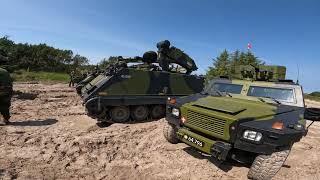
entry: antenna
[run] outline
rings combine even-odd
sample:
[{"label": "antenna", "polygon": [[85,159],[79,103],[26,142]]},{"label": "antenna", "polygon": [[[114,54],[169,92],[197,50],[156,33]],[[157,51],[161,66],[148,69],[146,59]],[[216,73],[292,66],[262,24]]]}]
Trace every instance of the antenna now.
[{"label": "antenna", "polygon": [[299,64],[297,64],[297,68],[298,72],[297,77],[296,84],[299,84],[299,80],[300,72]]}]

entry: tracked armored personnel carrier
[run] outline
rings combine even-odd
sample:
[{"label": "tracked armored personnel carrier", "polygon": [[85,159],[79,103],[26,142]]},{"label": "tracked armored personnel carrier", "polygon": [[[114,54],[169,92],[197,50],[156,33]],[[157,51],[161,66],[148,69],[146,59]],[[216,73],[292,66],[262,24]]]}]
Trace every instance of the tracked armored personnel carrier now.
[{"label": "tracked armored personnel carrier", "polygon": [[[147,52],[141,57],[127,58],[119,57],[117,62],[109,66],[104,73],[99,75],[81,89],[81,95],[83,99],[87,114],[89,116],[96,119],[100,122],[116,122],[123,123],[132,120],[144,120],[148,118],[158,119],[165,116],[165,110],[166,100],[168,96],[179,97],[201,92],[203,88],[204,78],[200,76],[189,74],[197,68],[193,60],[186,54],[177,48],[171,47],[169,41],[158,42],[158,53],[151,51]],[[169,66],[173,64],[179,65],[179,68]],[[183,68],[184,72],[175,70]]]},{"label": "tracked armored personnel carrier", "polygon": [[205,88],[203,92],[190,96],[178,98],[169,98],[167,106],[166,117],[167,123],[163,129],[164,137],[171,143],[183,142],[197,149],[201,152],[211,155],[219,160],[224,161],[229,158],[244,163],[251,163],[251,167],[248,173],[248,178],[253,179],[271,179],[279,170],[287,158],[294,143],[300,141],[301,138],[307,134],[306,117],[315,122],[320,120],[320,110],[315,108],[307,109],[304,103],[303,91],[301,86],[289,80],[285,80],[285,76],[286,68],[281,66],[262,66],[258,67],[248,66],[241,66],[238,70],[236,75],[237,79],[219,78],[212,80]]}]

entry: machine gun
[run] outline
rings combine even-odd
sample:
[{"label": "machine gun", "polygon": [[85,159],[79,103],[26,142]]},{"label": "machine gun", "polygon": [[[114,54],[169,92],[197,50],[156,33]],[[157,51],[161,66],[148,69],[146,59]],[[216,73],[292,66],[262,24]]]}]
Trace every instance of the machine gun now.
[{"label": "machine gun", "polygon": [[159,70],[159,67],[152,64],[153,63],[159,63],[159,65],[163,71],[170,71],[169,65],[173,63],[177,64],[186,69],[186,74],[190,74],[194,71],[198,69],[194,61],[191,57],[181,50],[180,49],[173,46],[170,46],[170,41],[166,40],[157,43],[158,53],[157,55],[157,53],[153,51],[149,51],[143,54],[143,57],[135,56],[137,57],[129,58],[123,58],[122,56],[118,56],[115,62],[111,64],[107,67],[105,72],[108,74],[112,74],[118,70],[124,68],[126,68],[128,63],[143,63],[143,65],[136,65],[130,67],[136,68],[153,69]]},{"label": "machine gun", "polygon": [[156,66],[151,63],[155,63],[157,59],[157,53],[153,51],[148,51],[143,54],[143,57],[137,56],[136,56],[132,58],[123,58],[122,56],[118,56],[115,62],[108,65],[104,73],[104,74],[109,75],[115,74],[115,73],[121,69],[126,68],[128,67],[128,63],[144,63],[142,64],[130,66],[133,68],[145,68],[149,69],[156,68]]},{"label": "machine gun", "polygon": [[170,41],[166,40],[157,43],[158,53],[158,60],[159,64],[164,71],[169,71],[169,65],[170,63],[174,63],[177,64],[186,69],[186,74],[189,74],[194,71],[198,69],[193,59],[181,50],[173,46],[170,47]]}]

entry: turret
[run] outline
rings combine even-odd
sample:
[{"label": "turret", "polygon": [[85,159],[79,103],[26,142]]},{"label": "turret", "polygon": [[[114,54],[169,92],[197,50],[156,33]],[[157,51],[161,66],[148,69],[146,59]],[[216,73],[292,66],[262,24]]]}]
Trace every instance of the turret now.
[{"label": "turret", "polygon": [[167,71],[169,70],[169,64],[171,63],[175,63],[181,66],[187,70],[187,72],[185,73],[189,74],[193,71],[197,70],[198,69],[193,59],[181,50],[173,46],[170,47],[170,41],[166,40],[157,43],[158,53],[158,60],[160,67],[161,65],[162,70]]},{"label": "turret", "polygon": [[125,58],[121,56],[119,56],[117,57],[117,61],[115,62],[131,63],[147,63],[151,64],[152,63],[156,63],[157,59],[157,53],[153,51],[148,51],[143,54],[143,57],[137,56],[133,57]]}]

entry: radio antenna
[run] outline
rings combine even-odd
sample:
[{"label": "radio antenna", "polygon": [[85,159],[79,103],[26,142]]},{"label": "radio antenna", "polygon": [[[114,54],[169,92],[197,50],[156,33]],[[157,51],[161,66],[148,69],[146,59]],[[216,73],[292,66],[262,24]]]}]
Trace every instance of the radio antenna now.
[{"label": "radio antenna", "polygon": [[299,84],[299,80],[300,72],[299,64],[297,64],[297,68],[298,72],[297,77],[296,84]]}]

